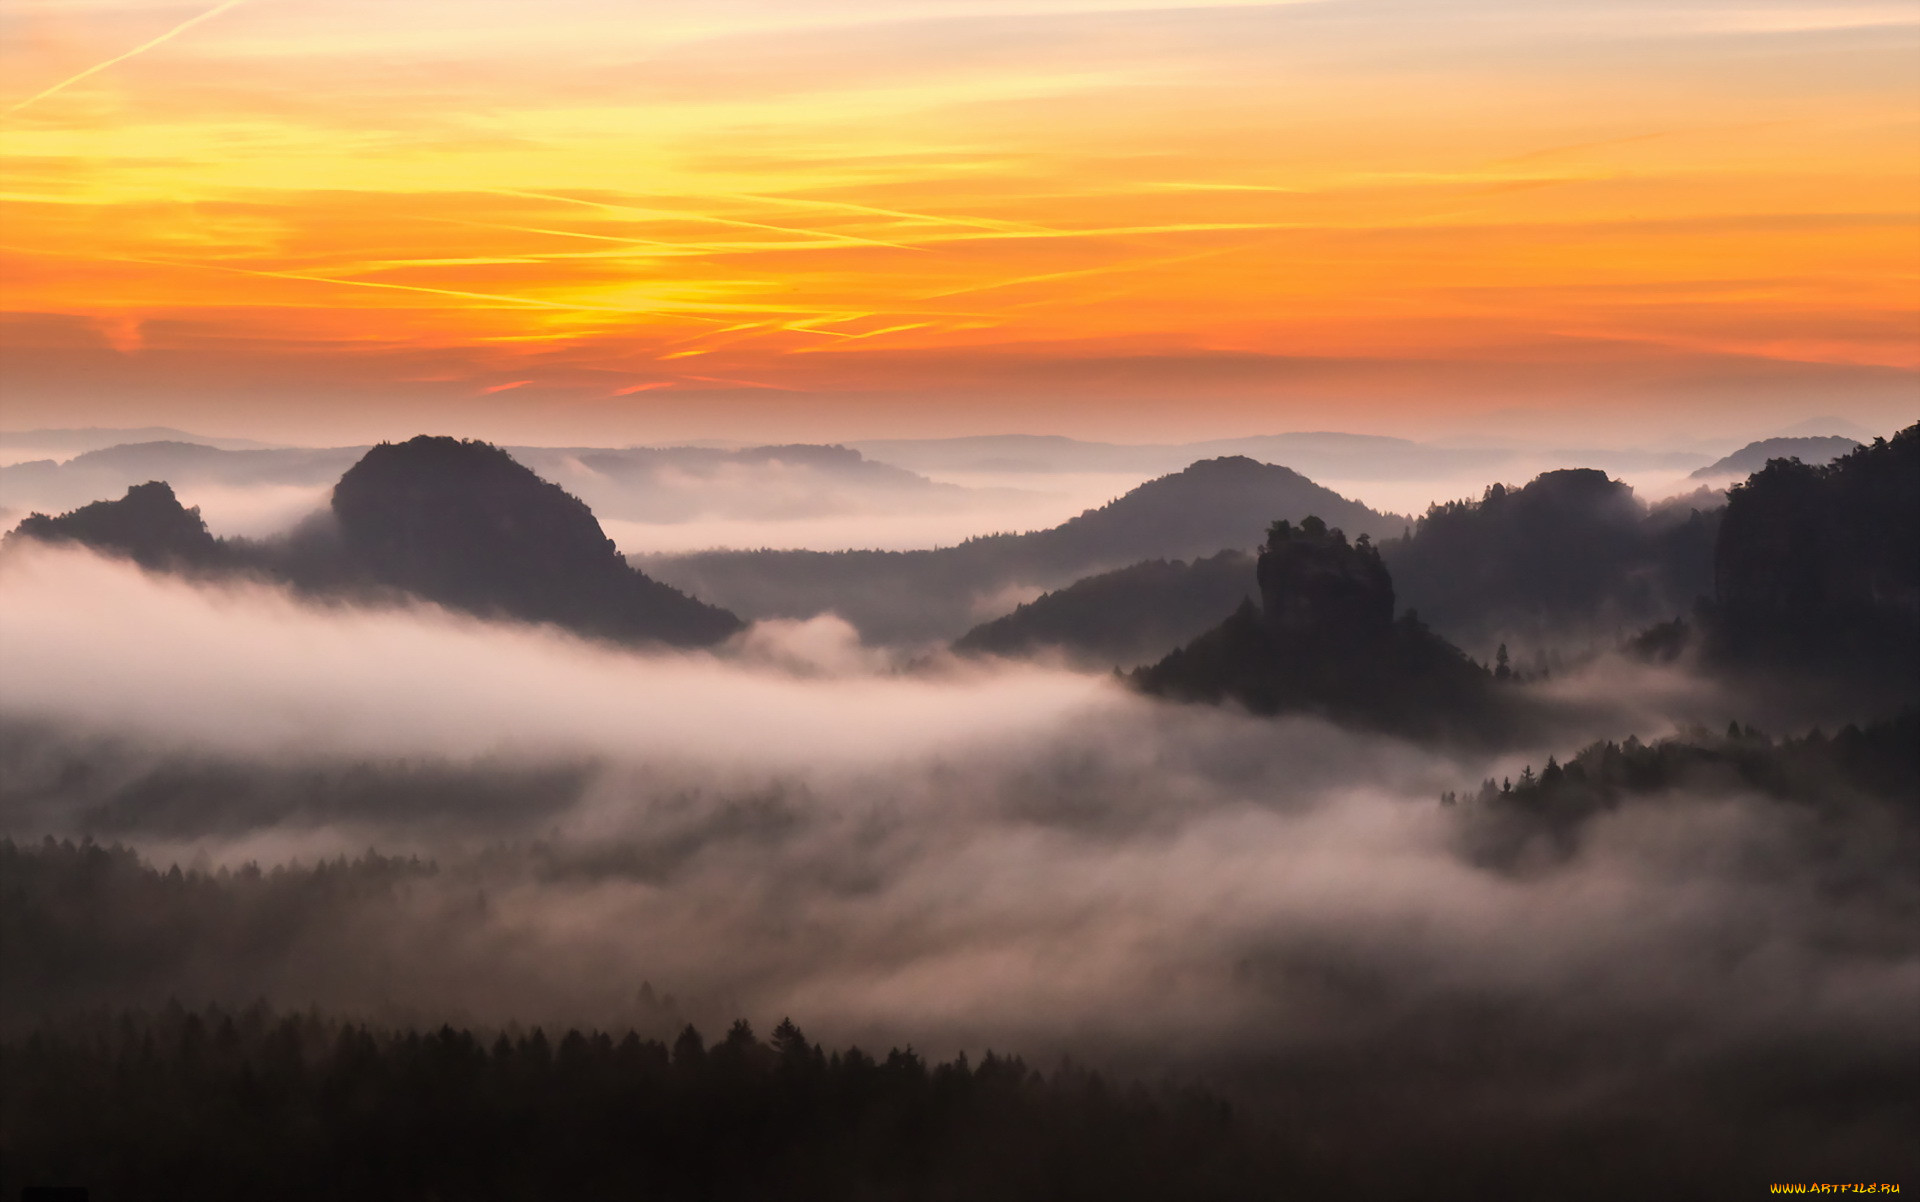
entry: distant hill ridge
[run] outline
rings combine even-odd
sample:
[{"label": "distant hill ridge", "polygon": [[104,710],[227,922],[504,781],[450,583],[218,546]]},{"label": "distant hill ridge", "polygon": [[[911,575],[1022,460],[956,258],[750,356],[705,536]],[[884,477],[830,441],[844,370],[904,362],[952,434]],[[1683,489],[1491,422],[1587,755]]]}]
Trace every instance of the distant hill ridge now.
[{"label": "distant hill ridge", "polygon": [[1690,474],[1691,479],[1706,479],[1734,476],[1743,477],[1762,470],[1771,459],[1798,459],[1811,466],[1824,465],[1858,448],[1861,444],[1852,438],[1833,435],[1802,437],[1777,437],[1754,442]]},{"label": "distant hill ridge", "polygon": [[873,640],[898,641],[953,638],[1006,606],[994,599],[1014,588],[1057,588],[1084,576],[1151,559],[1193,559],[1259,545],[1267,522],[1277,515],[1300,518],[1316,512],[1352,532],[1379,535],[1401,531],[1409,519],[1375,512],[1285,468],[1238,456],[1199,461],[1181,471],[1144,483],[1116,500],[1046,530],[978,537],[948,548],[910,551],[721,551],[644,557],[641,561],[658,578],[716,601],[749,618],[804,618],[835,611]]},{"label": "distant hill ridge", "polygon": [[[1490,658],[1503,642],[1525,652],[1610,645],[1650,624],[1688,612],[1713,592],[1713,541],[1723,498],[1708,489],[1649,509],[1621,482],[1596,469],[1563,469],[1542,474],[1523,487],[1490,486],[1481,498],[1433,506],[1406,535],[1376,544],[1400,600],[1441,633]],[[1187,642],[1232,610],[1253,585],[1252,561],[1229,554],[1191,563],[1151,561],[1081,579],[970,631],[953,645],[958,652],[1006,655],[1057,654],[1088,665],[1141,662]]]},{"label": "distant hill ridge", "polygon": [[[598,518],[653,522],[684,521],[703,516],[730,516],[758,520],[787,515],[857,512],[864,506],[882,507],[900,500],[939,501],[963,496],[967,490],[870,459],[845,446],[790,444],[726,450],[697,447],[503,447],[516,461],[592,505]],[[189,498],[202,489],[286,488],[320,491],[368,453],[369,447],[230,449],[184,439],[156,439],[87,450],[63,461],[43,457],[0,467],[0,510],[63,512],[97,500],[119,499],[134,484],[161,479]]]},{"label": "distant hill ridge", "polygon": [[230,449],[258,449],[273,445],[246,439],[206,436],[169,427],[114,428],[110,427],[80,427],[0,431],[0,454],[16,448],[26,448],[41,452],[69,456],[122,444],[168,441]]},{"label": "distant hill ridge", "polygon": [[[1090,563],[1106,558],[1137,559],[1150,548],[1175,547],[1188,554],[1213,552],[1228,547],[1246,548],[1258,545],[1261,518],[1244,515],[1302,507],[1349,531],[1383,537],[1404,527],[1404,519],[1378,512],[1320,486],[1292,469],[1237,455],[1201,460],[1181,471],[1146,482],[1107,505],[1087,511],[1060,526],[1022,536],[1050,555],[1058,551]],[[1240,537],[1220,543],[1223,532]]]},{"label": "distant hill ridge", "polygon": [[[1240,455],[1268,463],[1284,463],[1319,480],[1396,481],[1453,479],[1468,473],[1492,477],[1538,459],[1538,455],[1512,446],[1435,444],[1387,436],[1328,431],[1297,432],[1222,438],[1176,444],[1127,444],[1087,441],[1062,436],[1009,434],[935,439],[869,440],[852,444],[869,455],[918,471],[981,472],[1113,472],[1166,473],[1201,459]],[[1689,451],[1624,448],[1563,448],[1539,450],[1556,460],[1621,471],[1685,471],[1700,466],[1709,456]]]}]

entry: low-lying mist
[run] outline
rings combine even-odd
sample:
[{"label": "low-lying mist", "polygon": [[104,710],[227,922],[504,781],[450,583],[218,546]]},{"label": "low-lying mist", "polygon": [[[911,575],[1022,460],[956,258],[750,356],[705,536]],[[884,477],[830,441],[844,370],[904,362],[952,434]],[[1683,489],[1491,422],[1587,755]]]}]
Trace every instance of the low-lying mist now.
[{"label": "low-lying mist", "polygon": [[[791,1016],[818,1039],[1075,1054],[1162,1072],[1373,1074],[1405,1085],[1454,1071],[1516,1076],[1527,1105],[1598,1105],[1672,1071],[1744,1073],[1794,1049],[1801,1065],[1912,1064],[1920,1048],[1920,893],[1911,820],[1869,807],[1820,814],[1735,787],[1673,793],[1597,815],[1570,845],[1544,838],[1495,864],[1471,853],[1477,812],[1436,798],[1545,756],[1448,753],[1299,718],[1275,720],[1143,700],[1106,678],[1035,667],[901,664],[860,647],[833,621],[758,627],[717,654],[642,654],[432,610],[315,608],[263,587],[203,587],[72,550],[18,546],[0,558],[0,830],[18,840],[90,837],[208,874],[140,890],[45,898],[16,924],[52,923],[42,959],[13,969],[0,1016],[13,1023],[74,1005],[266,999],[359,1014],[667,1026]],[[1686,673],[1613,663],[1552,684],[1566,704],[1556,750],[1726,711],[1727,699]],[[422,859],[417,869],[312,876],[313,863],[367,850]]]}]

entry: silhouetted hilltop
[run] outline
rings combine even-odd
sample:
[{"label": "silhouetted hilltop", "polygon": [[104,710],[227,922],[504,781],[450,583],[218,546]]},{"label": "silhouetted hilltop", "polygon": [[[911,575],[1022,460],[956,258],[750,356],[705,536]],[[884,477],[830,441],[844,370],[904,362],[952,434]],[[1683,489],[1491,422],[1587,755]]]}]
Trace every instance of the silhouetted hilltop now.
[{"label": "silhouetted hilltop", "polygon": [[657,577],[723,604],[749,618],[810,617],[831,610],[852,622],[867,637],[884,641],[955,637],[1001,607],[994,598],[1017,586],[1059,587],[1087,575],[1150,559],[1190,559],[1258,545],[1264,533],[1255,515],[1276,513],[1298,518],[1317,512],[1337,514],[1355,530],[1378,532],[1401,529],[1405,519],[1377,513],[1328,490],[1286,468],[1231,457],[1198,462],[1178,473],[1147,482],[1118,499],[1048,530],[974,538],[954,547],[920,551],[720,551],[646,558],[643,563]]},{"label": "silhouetted hilltop", "polygon": [[1086,578],[1020,606],[1012,613],[974,628],[952,645],[958,653],[1023,656],[1054,650],[1079,663],[1102,666],[1131,666],[1159,658],[1172,648],[1186,643],[1219,621],[1256,588],[1253,558],[1242,551],[1228,550],[1192,562],[1156,559]]},{"label": "silhouetted hilltop", "polygon": [[1285,521],[1274,522],[1258,560],[1259,608],[1248,601],[1227,620],[1154,665],[1136,671],[1130,678],[1143,691],[1177,700],[1238,703],[1257,713],[1312,712],[1340,721],[1411,735],[1479,734],[1493,713],[1492,676],[1427,628],[1410,612],[1396,621],[1393,582],[1377,550],[1364,535],[1354,543],[1314,516],[1295,527]]},{"label": "silhouetted hilltop", "polygon": [[212,566],[222,558],[222,544],[210,534],[197,509],[183,508],[166,482],[152,481],[131,487],[121,500],[95,502],[58,517],[33,512],[7,538],[30,538],[48,542],[75,542],[109,553],[130,557],[144,566],[159,568]]},{"label": "silhouetted hilltop", "polygon": [[1853,439],[1840,436],[1816,436],[1812,437],[1777,437],[1753,442],[1713,463],[1691,473],[1691,478],[1700,479],[1747,475],[1762,469],[1772,459],[1798,459],[1810,465],[1824,465],[1862,445]]},{"label": "silhouetted hilltop", "polygon": [[1743,484],[1732,488],[1715,555],[1716,593],[1712,627],[1720,654],[1747,663],[1785,662],[1825,672],[1865,672],[1920,687],[1920,423],[1822,466],[1775,458]]},{"label": "silhouetted hilltop", "polygon": [[1433,505],[1407,536],[1384,543],[1380,548],[1405,601],[1450,637],[1472,644],[1540,645],[1570,636],[1610,642],[1624,632],[1686,611],[1711,592],[1711,558],[1718,511],[1697,509],[1707,498],[1698,495],[1649,510],[1636,499],[1631,488],[1593,468],[1546,472],[1518,490],[1495,483],[1481,498]]},{"label": "silhouetted hilltop", "polygon": [[1264,532],[1250,515],[1276,512],[1320,515],[1357,533],[1382,536],[1399,529],[1403,522],[1338,495],[1286,467],[1261,463],[1241,455],[1198,461],[1179,472],[1149,481],[1105,506],[1084,513],[1055,528],[1027,535],[1031,555],[1049,562],[1076,559],[1083,563],[1146,558],[1161,555],[1183,557],[1257,545]]},{"label": "silhouetted hilltop", "polygon": [[467,612],[551,622],[591,635],[695,645],[717,642],[741,628],[738,618],[651,579],[627,565],[585,504],[518,463],[506,451],[482,442],[421,435],[405,443],[377,445],[342,476],[333,493],[332,508],[347,557],[375,580]]}]

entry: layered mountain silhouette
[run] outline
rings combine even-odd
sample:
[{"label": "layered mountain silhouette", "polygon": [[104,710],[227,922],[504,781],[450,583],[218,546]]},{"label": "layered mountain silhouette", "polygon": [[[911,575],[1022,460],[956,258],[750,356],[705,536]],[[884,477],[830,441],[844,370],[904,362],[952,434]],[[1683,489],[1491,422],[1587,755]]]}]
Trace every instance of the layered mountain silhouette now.
[{"label": "layered mountain silhouette", "polygon": [[311,525],[288,538],[259,543],[213,539],[195,510],[184,509],[165,482],[136,485],[121,500],[93,503],[59,518],[31,514],[10,537],[79,542],[155,567],[216,569],[265,575],[318,594],[393,590],[482,616],[552,623],[586,635],[633,642],[705,645],[722,640],[741,628],[740,619],[637,572],[622,558],[586,505],[485,442],[421,436],[404,443],[374,446],[342,476],[332,492],[331,524]]},{"label": "layered mountain silhouette", "polygon": [[130,427],[45,428],[13,431],[0,431],[0,455],[17,456],[23,451],[38,455],[54,455],[70,457],[86,452],[124,444],[168,441],[233,449],[262,449],[266,445],[252,440],[202,435],[169,427]]},{"label": "layered mountain silhouette", "polygon": [[851,621],[867,638],[883,642],[952,637],[969,630],[987,612],[1005,608],[1001,597],[1021,587],[1056,588],[1088,575],[1151,559],[1191,559],[1259,545],[1266,515],[1328,514],[1351,529],[1378,535],[1402,529],[1407,521],[1348,500],[1289,469],[1237,456],[1203,461],[1142,485],[1118,499],[1047,530],[976,538],[950,548],[915,551],[720,551],[644,558],[646,569],[663,580],[716,601],[749,618],[781,617],[804,618],[831,611]]},{"label": "layered mountain silhouette", "polygon": [[1717,497],[1703,493],[1651,508],[1642,504],[1627,485],[1594,468],[1545,472],[1520,489],[1491,485],[1480,499],[1433,505],[1405,537],[1387,540],[1379,547],[1404,600],[1447,636],[1488,654],[1497,643],[1540,646],[1570,639],[1610,644],[1627,631],[1686,612],[1712,593],[1713,544],[1719,519]]},{"label": "layered mountain silhouette", "polygon": [[113,445],[81,453],[63,462],[41,459],[0,467],[0,507],[53,511],[69,509],[98,500],[119,498],[129,488],[141,482],[163,480],[188,495],[207,486],[225,489],[290,488],[319,490],[329,484],[364,453],[365,448],[293,449],[226,449],[175,439]]},{"label": "layered mountain silhouette", "polygon": [[[934,509],[965,503],[970,491],[875,461],[843,446],[795,444],[731,449],[695,447],[506,447],[515,460],[587,502],[599,518],[668,523],[711,517],[757,520],[861,512],[874,507],[905,504]],[[163,479],[189,497],[197,490],[324,489],[369,451],[367,445],[323,448],[224,448],[182,439],[157,439],[88,450],[63,461],[42,458],[0,467],[0,509],[63,511],[97,500],[116,499],[135,483]]]},{"label": "layered mountain silhouette", "polygon": [[1810,465],[1823,465],[1854,450],[1862,444],[1851,438],[1840,436],[1810,436],[1806,437],[1778,437],[1753,442],[1722,458],[1691,473],[1691,478],[1704,480],[1728,477],[1744,477],[1763,468],[1773,459],[1797,459]]},{"label": "layered mountain silhouette", "polygon": [[1210,628],[1256,590],[1255,560],[1245,552],[1229,550],[1191,561],[1155,559],[1086,578],[1020,606],[1012,613],[976,627],[953,643],[955,652],[1019,657],[1055,653],[1076,664],[1100,667],[1128,667],[1155,660]]},{"label": "layered mountain silhouette", "polygon": [[[862,441],[854,445],[867,454],[916,471],[1018,473],[1089,472],[1167,473],[1198,460],[1226,456],[1247,456],[1266,463],[1283,463],[1316,479],[1359,480],[1439,480],[1471,473],[1493,477],[1527,456],[1509,447],[1439,445],[1400,438],[1329,431],[1312,431],[1226,438],[1176,444],[1120,444],[1086,441],[1054,435],[1022,434]],[[1689,471],[1707,458],[1694,452],[1595,447],[1556,449],[1550,453],[1559,461],[1576,462],[1617,471]]]},{"label": "layered mountain silhouette", "polygon": [[600,517],[660,524],[711,518],[761,521],[860,513],[903,506],[934,510],[965,503],[971,494],[966,488],[934,481],[910,471],[864,457],[860,452],[840,445],[790,444],[730,449],[682,447],[612,449],[507,447],[516,459],[589,503]]},{"label": "layered mountain silhouette", "polygon": [[1284,520],[1273,523],[1258,559],[1259,606],[1248,600],[1222,623],[1129,678],[1141,691],[1175,700],[1239,704],[1258,714],[1315,713],[1337,722],[1421,737],[1487,735],[1499,705],[1492,675],[1408,613],[1396,619],[1393,580],[1378,551],[1364,535],[1351,544],[1343,533],[1311,515],[1298,526]]}]

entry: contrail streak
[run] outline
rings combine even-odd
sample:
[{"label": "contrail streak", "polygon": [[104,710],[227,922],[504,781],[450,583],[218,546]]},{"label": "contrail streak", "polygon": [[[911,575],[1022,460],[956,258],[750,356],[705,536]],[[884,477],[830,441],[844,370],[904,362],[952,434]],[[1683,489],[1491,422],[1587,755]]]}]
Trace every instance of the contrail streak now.
[{"label": "contrail streak", "polygon": [[11,106],[7,111],[11,115],[96,73],[160,45],[199,23],[206,21],[246,2],[246,0],[227,0],[215,7],[189,19],[144,43],[105,61],[99,63],[53,85],[34,95]]}]

